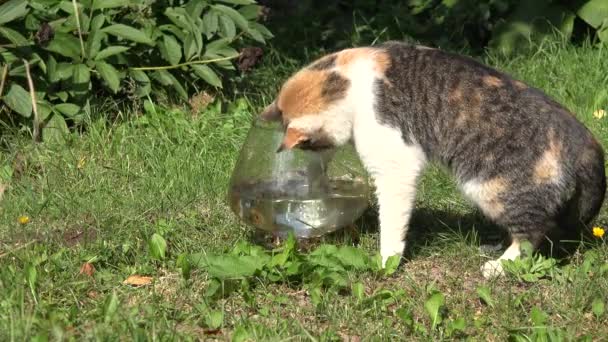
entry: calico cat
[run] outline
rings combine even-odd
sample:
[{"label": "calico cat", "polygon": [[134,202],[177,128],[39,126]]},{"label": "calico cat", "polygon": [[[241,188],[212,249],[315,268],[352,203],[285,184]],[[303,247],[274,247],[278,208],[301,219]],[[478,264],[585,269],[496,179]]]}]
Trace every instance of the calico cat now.
[{"label": "calico cat", "polygon": [[571,231],[581,225],[587,225],[597,215],[604,200],[606,185],[603,149],[587,128],[566,109],[541,91],[470,58],[431,48],[396,42],[388,42],[378,46],[347,49],[323,57],[297,72],[284,83],[276,99],[260,114],[265,120],[281,120],[286,131],[280,150],[294,148],[322,150],[352,142],[375,184],[379,207],[380,231],[380,250],[384,264],[391,255],[403,255],[408,224],[413,207],[418,176],[430,160],[445,166],[454,176],[461,191],[490,219],[510,233],[511,244],[499,259],[486,262],[481,269],[485,277],[502,275],[502,259],[513,259],[520,254],[520,243],[526,239],[536,248],[554,230]]}]

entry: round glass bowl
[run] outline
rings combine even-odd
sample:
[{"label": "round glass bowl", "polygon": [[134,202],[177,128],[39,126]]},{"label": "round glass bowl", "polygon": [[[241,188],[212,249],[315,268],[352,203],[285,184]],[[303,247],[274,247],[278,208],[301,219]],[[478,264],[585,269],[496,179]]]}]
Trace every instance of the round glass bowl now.
[{"label": "round glass bowl", "polygon": [[266,122],[256,117],[243,145],[231,178],[228,194],[230,206],[233,212],[245,222],[263,232],[283,239],[292,231],[297,239],[315,238],[333,232],[350,224],[360,217],[368,206],[370,191],[367,175],[353,147],[348,145],[332,150],[315,152],[296,149],[277,152],[284,135],[282,126],[275,122]]}]

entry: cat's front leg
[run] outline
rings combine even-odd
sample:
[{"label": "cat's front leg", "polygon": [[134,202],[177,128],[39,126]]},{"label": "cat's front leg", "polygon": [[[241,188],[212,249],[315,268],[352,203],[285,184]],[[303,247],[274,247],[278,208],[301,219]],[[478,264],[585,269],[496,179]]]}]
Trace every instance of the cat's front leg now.
[{"label": "cat's front leg", "polygon": [[404,172],[406,176],[400,176],[378,175],[375,181],[377,190],[376,193],[378,198],[380,227],[380,251],[382,258],[382,265],[385,266],[389,257],[396,255],[401,257],[405,247],[405,239],[411,214],[414,204],[416,189],[416,182],[417,174]]}]

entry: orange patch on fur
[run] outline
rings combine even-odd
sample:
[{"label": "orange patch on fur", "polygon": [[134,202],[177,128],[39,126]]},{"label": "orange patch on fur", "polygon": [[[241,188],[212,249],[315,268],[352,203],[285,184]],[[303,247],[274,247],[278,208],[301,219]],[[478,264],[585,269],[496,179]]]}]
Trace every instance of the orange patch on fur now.
[{"label": "orange patch on fur", "polygon": [[562,147],[561,142],[557,141],[553,131],[549,131],[549,146],[548,148],[534,166],[534,170],[533,179],[536,184],[539,184],[551,182],[558,183],[561,171],[561,151]]},{"label": "orange patch on fur", "polygon": [[484,193],[485,199],[480,205],[481,209],[491,218],[496,218],[504,212],[504,205],[500,199],[501,194],[505,192],[508,188],[507,183],[503,177],[497,177],[492,179],[485,182],[481,185]]},{"label": "orange patch on fur", "polygon": [[336,64],[339,68],[343,68],[355,61],[355,60],[365,58],[372,58],[375,62],[375,71],[380,74],[384,74],[391,64],[391,60],[389,55],[385,52],[379,49],[367,47],[365,48],[356,48],[348,49],[340,51],[337,55]]},{"label": "orange patch on fur", "polygon": [[463,96],[462,89],[459,87],[457,87],[451,91],[449,95],[449,100],[451,101],[458,102],[462,100]]},{"label": "orange patch on fur", "polygon": [[485,85],[493,87],[499,87],[503,85],[503,81],[497,77],[493,76],[484,76],[482,80]]},{"label": "orange patch on fur", "polygon": [[520,81],[516,80],[512,82],[514,83],[513,84],[516,89],[522,90],[528,88],[528,86],[524,83]]},{"label": "orange patch on fur", "polygon": [[285,134],[281,147],[281,149],[291,149],[307,138],[305,134],[299,130],[294,128],[288,128]]},{"label": "orange patch on fur", "polygon": [[328,104],[322,95],[322,89],[330,73],[326,71],[304,70],[297,73],[284,84],[280,92],[277,104],[283,114],[284,119],[290,120],[308,114],[317,114],[327,109]]}]

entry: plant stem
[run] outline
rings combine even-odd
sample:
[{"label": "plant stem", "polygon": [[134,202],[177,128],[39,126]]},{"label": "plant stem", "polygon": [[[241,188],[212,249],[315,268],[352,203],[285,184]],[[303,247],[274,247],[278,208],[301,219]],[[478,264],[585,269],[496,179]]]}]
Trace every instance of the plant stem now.
[{"label": "plant stem", "polygon": [[34,115],[33,124],[33,138],[34,142],[40,142],[40,132],[39,117],[38,113],[37,106],[35,91],[33,81],[30,73],[30,69],[29,64],[27,60],[23,59],[26,71],[26,75],[28,82],[29,89],[32,103],[32,107]]},{"label": "plant stem", "polygon": [[212,59],[187,62],[171,66],[167,66],[145,67],[141,67],[129,68],[132,70],[164,70],[180,68],[180,67],[185,66],[199,64],[205,64],[222,61],[234,59],[240,56],[240,54],[236,54],[238,55],[231,56]]},{"label": "plant stem", "polygon": [[79,37],[80,44],[81,50],[81,55],[84,60],[86,58],[84,44],[82,36],[81,26],[79,18],[79,13],[78,6],[76,2],[76,0],[72,0],[73,8],[74,6],[75,15]]},{"label": "plant stem", "polygon": [[2,74],[0,80],[0,97],[2,97],[5,84],[8,74],[8,64],[5,64],[3,67]]}]

